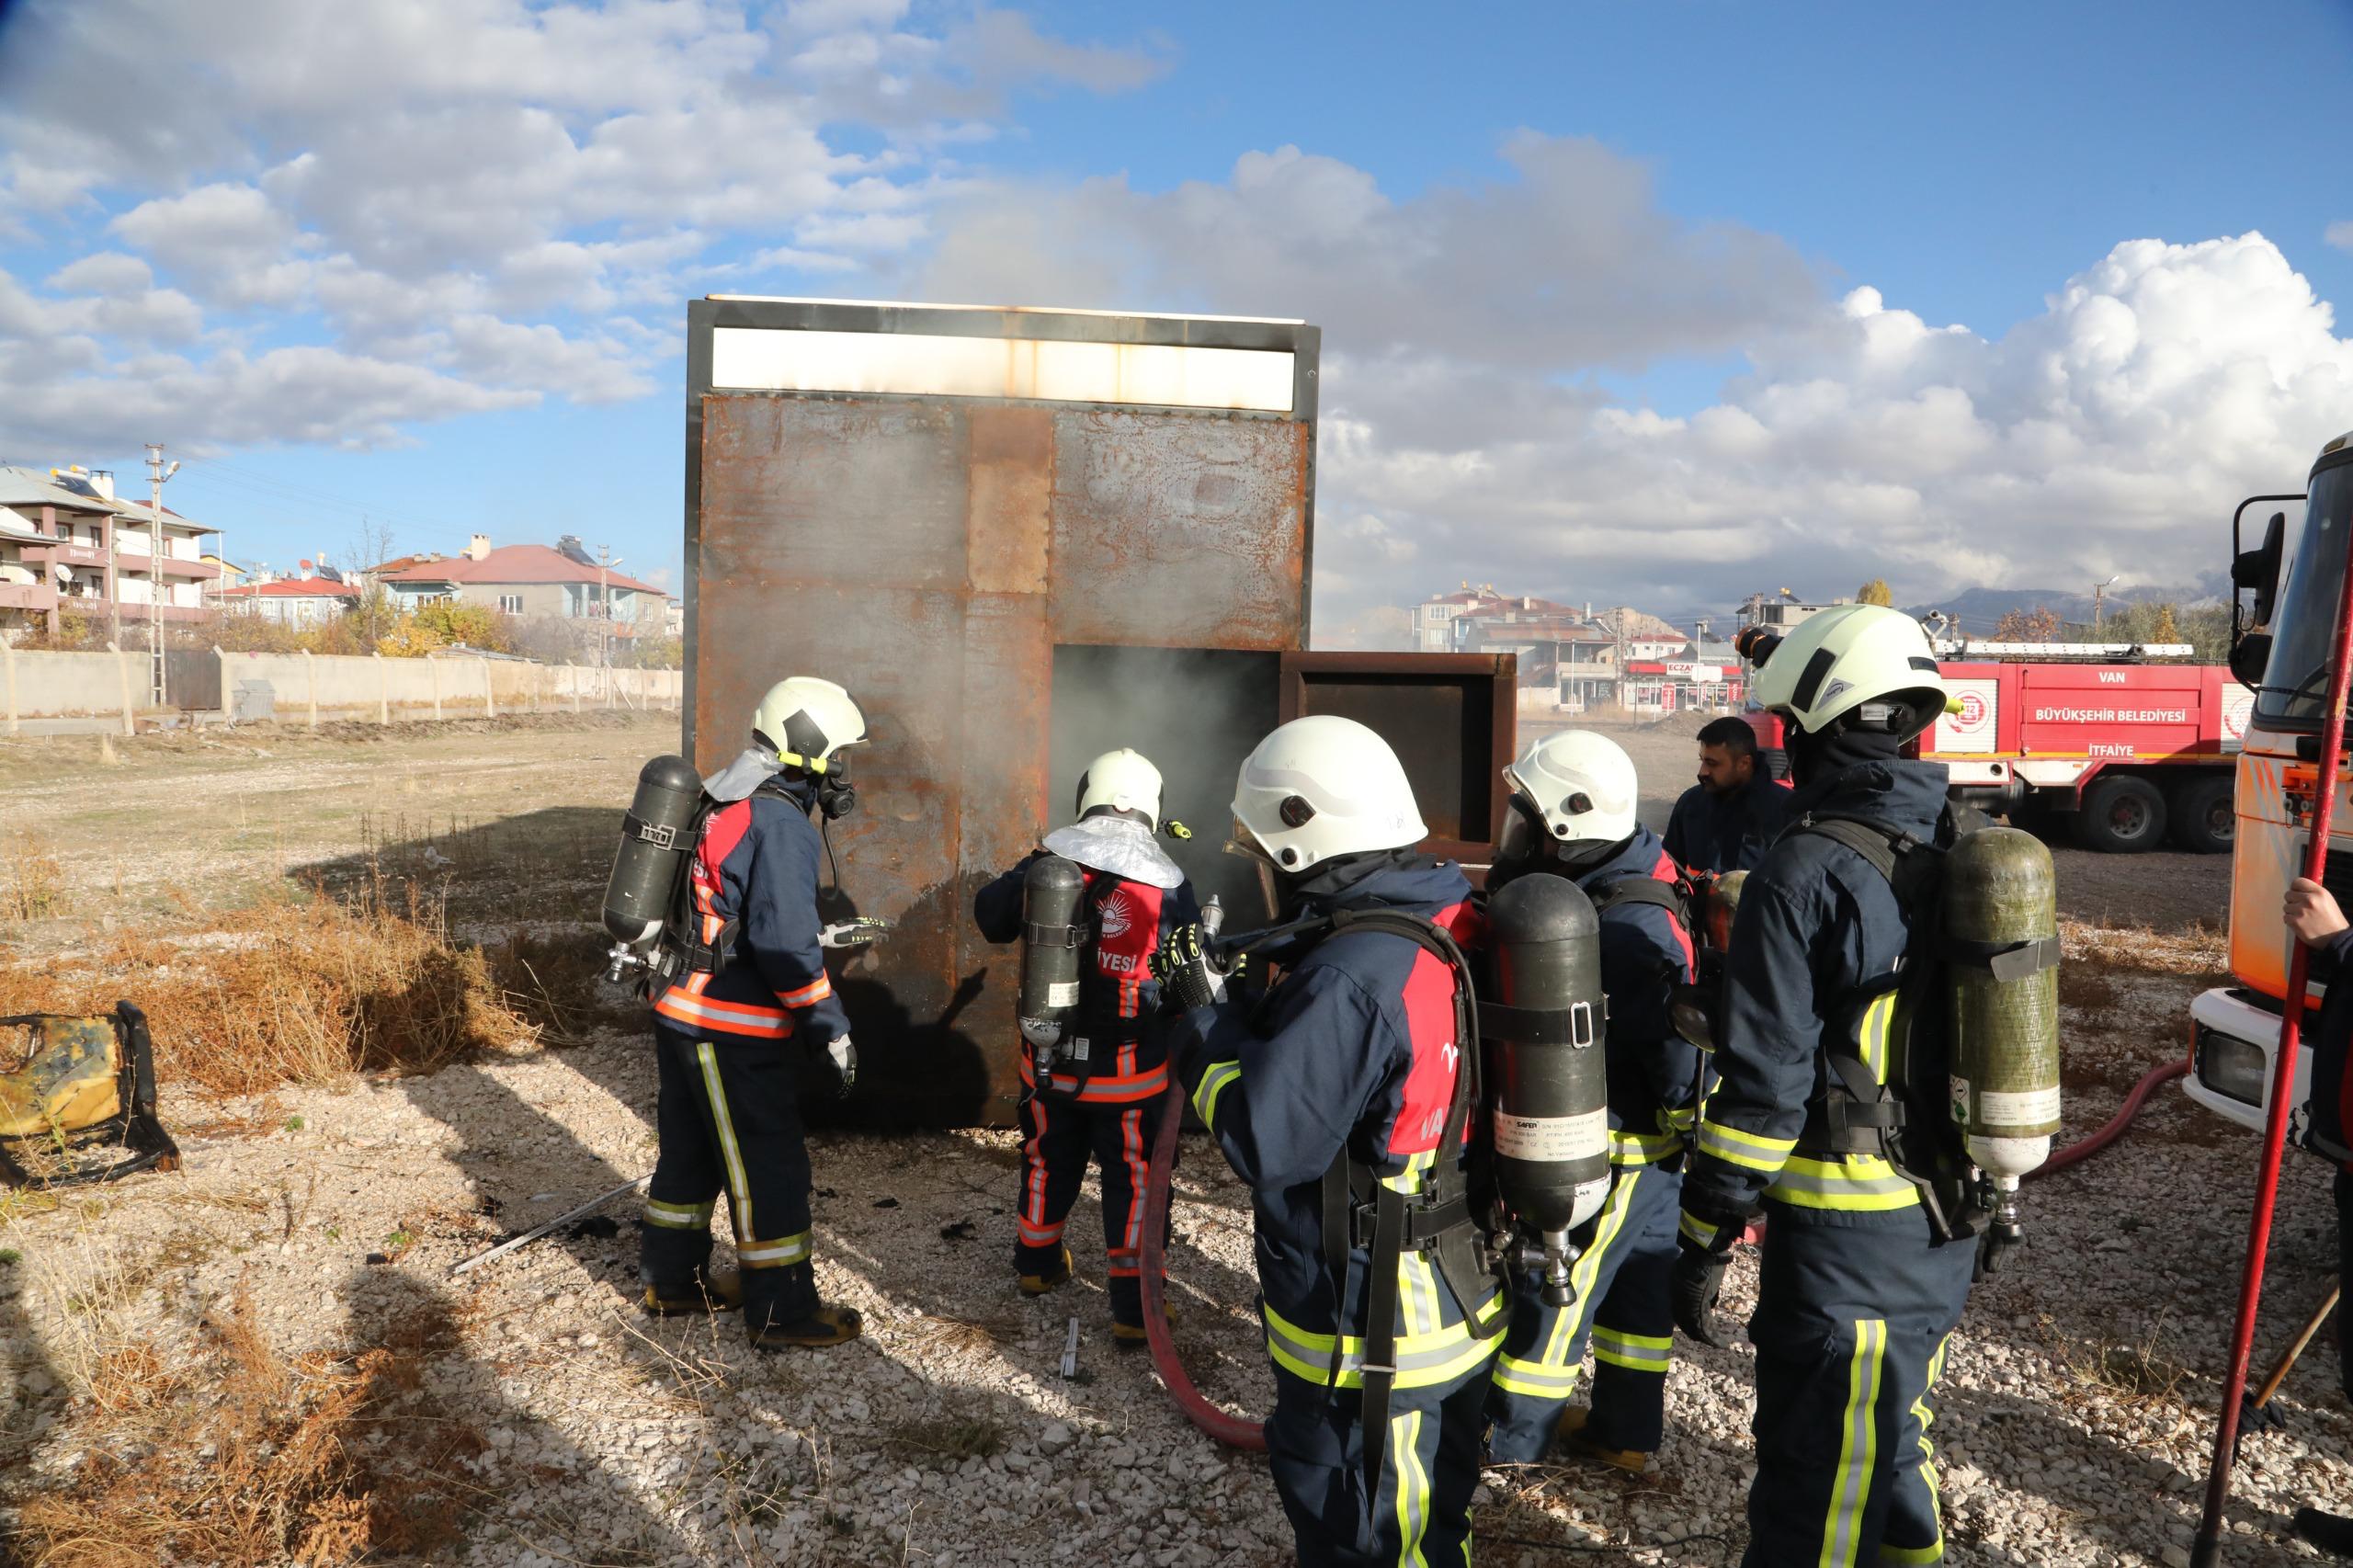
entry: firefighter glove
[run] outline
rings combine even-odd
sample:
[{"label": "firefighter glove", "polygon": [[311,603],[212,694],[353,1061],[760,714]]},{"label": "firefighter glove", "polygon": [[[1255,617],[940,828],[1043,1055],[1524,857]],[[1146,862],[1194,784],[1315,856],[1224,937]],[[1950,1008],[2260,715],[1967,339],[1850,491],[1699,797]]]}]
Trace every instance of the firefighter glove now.
[{"label": "firefighter glove", "polygon": [[1226,975],[1210,950],[1199,924],[1179,926],[1168,934],[1152,959],[1153,974],[1160,985],[1165,1007],[1182,1013],[1223,999]]},{"label": "firefighter glove", "polygon": [[1727,1346],[1731,1342],[1720,1335],[1713,1319],[1722,1278],[1730,1263],[1729,1249],[1705,1249],[1686,1241],[1679,1248],[1670,1272],[1670,1297],[1675,1322],[1688,1338],[1719,1348]]},{"label": "firefighter glove", "polygon": [[844,1034],[832,1040],[824,1049],[836,1082],[836,1095],[846,1098],[854,1087],[857,1073],[857,1052],[850,1035]]}]

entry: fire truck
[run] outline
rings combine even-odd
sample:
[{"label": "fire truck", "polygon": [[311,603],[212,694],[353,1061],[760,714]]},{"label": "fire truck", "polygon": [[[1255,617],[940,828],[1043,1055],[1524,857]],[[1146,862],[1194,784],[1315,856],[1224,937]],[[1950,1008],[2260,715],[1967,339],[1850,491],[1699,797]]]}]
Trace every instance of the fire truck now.
[{"label": "fire truck", "polygon": [[[2148,850],[2167,840],[2202,854],[2228,851],[2234,840],[2233,777],[2255,699],[2224,665],[2179,663],[2194,652],[2190,644],[1979,642],[1942,635],[1933,616],[1928,624],[1942,674],[1959,704],[1922,738],[1918,755],[1947,766],[1954,797],[2021,824],[2064,816],[2079,844],[2095,850],[2127,853]],[[1752,711],[1745,716],[1776,757],[1782,737],[1778,718]]]},{"label": "fire truck", "polygon": [[2234,836],[2233,775],[2255,698],[2222,665],[2154,662],[2187,658],[2188,644],[2000,643],[1937,639],[1940,670],[1959,703],[1923,737],[1921,757],[1947,765],[1955,796],[2015,821],[2048,812],[2069,813],[2075,838],[2086,848],[2124,854],[2147,850],[2168,839],[2183,849],[2216,854],[2231,849]]},{"label": "fire truck", "polygon": [[[2253,690],[2253,704],[2236,768],[2236,833],[2233,852],[2229,960],[2234,983],[2203,993],[2192,1005],[2191,1072],[2184,1086],[2191,1098],[2250,1128],[2261,1128],[2280,1029],[2290,953],[2282,911],[2287,885],[2299,872],[2313,822],[2320,742],[2335,619],[2344,591],[2347,530],[2353,528],[2353,431],[2325,445],[2309,476],[2306,494],[2250,497],[2234,517],[2234,629],[2231,667]],[[2342,904],[2353,909],[2353,807],[2339,800],[2323,880]],[[2289,506],[2272,515],[2258,545],[2244,550],[2241,525],[2250,508],[2274,502]],[[2301,1106],[2307,1095],[2309,1049],[2296,1063],[2290,1104]],[[2353,795],[2353,767],[2341,770],[2338,788]]]}]

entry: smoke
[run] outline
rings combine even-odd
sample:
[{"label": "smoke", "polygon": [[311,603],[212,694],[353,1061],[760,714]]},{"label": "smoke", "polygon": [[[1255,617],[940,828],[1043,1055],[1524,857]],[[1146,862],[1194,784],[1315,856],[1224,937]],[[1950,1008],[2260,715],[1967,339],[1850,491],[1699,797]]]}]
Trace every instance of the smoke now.
[{"label": "smoke", "polygon": [[1093,757],[1122,746],[1135,749],[1159,767],[1164,778],[1163,816],[1187,823],[1194,835],[1188,841],[1160,840],[1204,902],[1214,893],[1241,922],[1255,922],[1261,905],[1256,876],[1248,862],[1222,852],[1231,829],[1230,801],[1244,756],[1279,722],[1279,655],[1271,653],[1063,644],[1054,649],[1048,828],[1074,819],[1076,781]]}]

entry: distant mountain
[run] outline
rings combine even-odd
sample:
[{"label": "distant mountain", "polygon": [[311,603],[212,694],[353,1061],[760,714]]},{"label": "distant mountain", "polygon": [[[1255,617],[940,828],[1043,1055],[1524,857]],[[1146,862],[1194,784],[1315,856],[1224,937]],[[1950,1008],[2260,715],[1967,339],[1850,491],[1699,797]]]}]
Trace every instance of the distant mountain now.
[{"label": "distant mountain", "polygon": [[[1907,608],[1904,612],[1918,618],[1938,608],[1954,617],[1962,633],[1982,638],[1991,635],[2003,618],[2013,611],[2052,610],[2066,623],[2090,623],[2095,604],[2092,595],[2052,589],[1972,587],[1943,597],[1934,602]],[[2219,572],[2193,585],[2120,587],[2108,593],[2105,601],[2109,607],[2135,603],[2171,602],[2184,608],[2221,602],[2228,585],[2227,572]]]}]

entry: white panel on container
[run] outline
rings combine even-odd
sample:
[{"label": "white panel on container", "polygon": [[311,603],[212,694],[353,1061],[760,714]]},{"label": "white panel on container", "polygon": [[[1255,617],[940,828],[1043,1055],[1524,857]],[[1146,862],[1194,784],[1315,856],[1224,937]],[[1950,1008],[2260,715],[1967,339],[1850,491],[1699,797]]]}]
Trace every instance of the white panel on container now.
[{"label": "white panel on container", "polygon": [[923,335],[722,327],[713,333],[713,388],[823,392],[969,396],[1079,403],[1241,409],[1287,413],[1292,408],[1293,356],[1288,352],[1184,346],[1120,344]]}]

